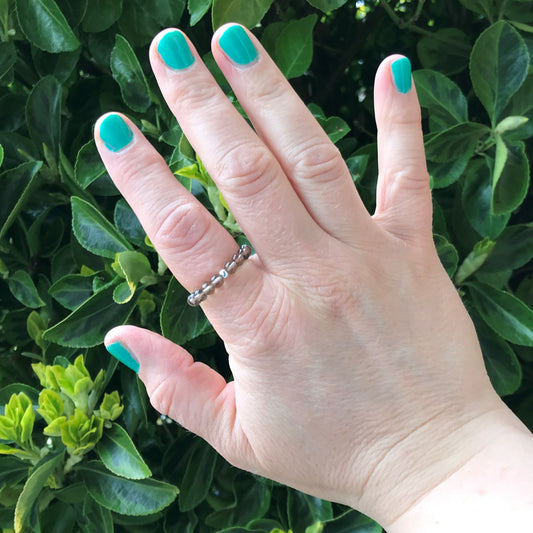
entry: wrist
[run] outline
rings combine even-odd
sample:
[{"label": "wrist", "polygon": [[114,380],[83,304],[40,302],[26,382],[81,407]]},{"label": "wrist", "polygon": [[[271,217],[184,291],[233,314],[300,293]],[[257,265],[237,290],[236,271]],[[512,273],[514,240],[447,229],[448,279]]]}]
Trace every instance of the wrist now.
[{"label": "wrist", "polygon": [[[522,531],[529,524],[533,523],[533,436],[506,406],[501,412],[491,413],[492,425],[483,429],[478,436],[480,440],[475,444],[481,448],[465,462],[449,472],[437,485],[422,495],[400,515],[388,522],[382,522],[388,533],[470,533],[474,531],[493,533],[504,531]],[[468,448],[471,442],[464,442]]]}]

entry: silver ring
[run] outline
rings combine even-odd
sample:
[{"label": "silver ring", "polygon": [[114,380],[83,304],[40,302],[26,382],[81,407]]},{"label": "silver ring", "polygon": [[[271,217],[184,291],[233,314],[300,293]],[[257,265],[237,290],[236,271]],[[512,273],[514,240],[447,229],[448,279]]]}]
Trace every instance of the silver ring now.
[{"label": "silver ring", "polygon": [[205,300],[212,293],[223,285],[225,280],[229,275],[233,274],[236,270],[244,261],[250,257],[251,253],[251,247],[244,243],[233,256],[232,259],[225,264],[223,269],[213,276],[211,278],[208,282],[204,283],[201,288],[195,291],[188,296],[187,301],[190,306],[197,306]]}]

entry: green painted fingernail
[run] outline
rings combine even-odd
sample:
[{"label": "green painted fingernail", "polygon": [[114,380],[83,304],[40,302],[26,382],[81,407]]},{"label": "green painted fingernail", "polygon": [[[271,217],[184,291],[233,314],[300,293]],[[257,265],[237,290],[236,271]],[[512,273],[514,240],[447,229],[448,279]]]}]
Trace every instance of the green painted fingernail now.
[{"label": "green painted fingernail", "polygon": [[132,370],[137,373],[138,373],[140,365],[139,364],[120,342],[115,342],[105,347],[109,353]]},{"label": "green painted fingernail", "polygon": [[240,25],[231,25],[223,32],[219,39],[220,46],[226,55],[235,63],[239,65],[247,65],[258,59],[258,53],[245,30]]},{"label": "green painted fingernail", "polygon": [[115,114],[110,114],[100,124],[99,134],[107,149],[111,150],[113,152],[117,152],[129,145],[134,137],[132,130],[120,116]]},{"label": "green painted fingernail", "polygon": [[411,65],[409,60],[407,57],[403,57],[398,59],[391,63],[391,69],[394,81],[398,92],[405,94],[411,89]]},{"label": "green painted fingernail", "polygon": [[163,35],[158,44],[157,49],[159,53],[166,65],[173,69],[180,70],[184,69],[190,66],[194,63],[195,59],[191,52],[187,42],[182,33],[178,31],[171,31]]}]

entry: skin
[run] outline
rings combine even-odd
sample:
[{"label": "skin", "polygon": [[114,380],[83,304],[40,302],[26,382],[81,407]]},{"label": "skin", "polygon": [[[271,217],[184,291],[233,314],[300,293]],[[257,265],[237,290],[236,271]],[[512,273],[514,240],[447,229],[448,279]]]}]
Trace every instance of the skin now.
[{"label": "skin", "polygon": [[[494,460],[493,445],[509,434],[531,446],[531,435],[497,397],[487,377],[473,323],[439,260],[432,239],[432,203],[423,145],[420,110],[414,86],[405,95],[396,91],[389,64],[401,56],[389,56],[379,67],[374,84],[379,157],[377,207],[373,217],[364,209],[342,157],[252,34],[249,34],[260,56],[252,65],[235,66],[218,45],[223,26],[213,36],[212,53],[254,126],[252,131],[216,84],[190,42],[195,64],[181,72],[167,68],[156,49],[161,35],[154,38],[149,57],[163,96],[257,252],[201,306],[226,345],[234,381],[227,383],[217,372],[194,360],[185,350],[152,332],[130,326],[115,327],[106,337],[106,346],[119,340],[140,363],[140,374],[154,407],[210,442],[230,463],[322,498],[344,503],[363,511],[393,532],[428,531],[428,509],[442,509],[443,487],[464,475],[479,457],[481,467]],[[163,160],[129,120],[123,117],[134,133],[134,141],[116,154],[106,149],[99,136],[100,119],[95,128],[96,144],[112,179],[135,212],[166,264],[184,287],[192,292],[221,267],[239,248],[233,238],[174,177]]]}]

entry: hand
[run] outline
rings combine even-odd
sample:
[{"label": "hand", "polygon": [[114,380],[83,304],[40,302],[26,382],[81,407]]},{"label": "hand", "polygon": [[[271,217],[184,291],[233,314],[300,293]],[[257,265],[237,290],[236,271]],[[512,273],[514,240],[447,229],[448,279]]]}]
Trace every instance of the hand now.
[{"label": "hand", "polygon": [[[234,381],[230,383],[176,345],[154,333],[130,326],[116,328],[107,335],[106,346],[119,344],[140,363],[139,373],[155,408],[207,440],[231,463],[314,495],[349,504],[387,525],[482,450],[496,433],[523,430],[490,387],[474,328],[454,287],[440,263],[432,238],[432,202],[424,153],[420,111],[407,60],[398,55],[387,58],[378,69],[375,84],[376,119],[378,128],[379,172],[376,213],[368,215],[341,156],[252,34],[235,25],[220,28],[213,37],[213,55],[253,124],[254,132],[218,87],[189,40],[174,29],[158,35],[149,51],[152,67],[166,101],[257,252],[201,305],[227,348]],[[96,128],[96,143],[111,177],[138,216],[153,244],[178,280],[191,292],[220,270],[238,248],[233,238],[175,178],[159,156],[128,118],[114,114],[101,117]]]}]

